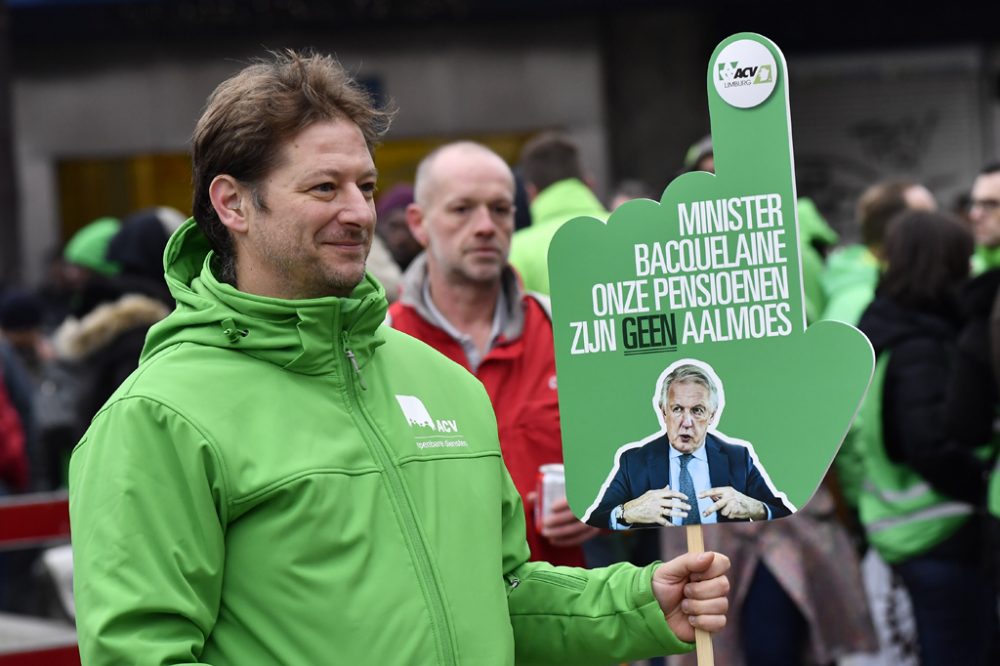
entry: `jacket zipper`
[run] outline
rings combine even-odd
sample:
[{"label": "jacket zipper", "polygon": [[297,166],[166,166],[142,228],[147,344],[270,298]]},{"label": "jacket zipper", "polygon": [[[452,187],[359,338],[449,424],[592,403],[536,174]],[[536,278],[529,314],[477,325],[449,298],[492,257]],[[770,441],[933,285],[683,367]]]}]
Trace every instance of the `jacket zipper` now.
[{"label": "jacket zipper", "polygon": [[352,404],[361,415],[365,430],[371,437],[365,438],[375,443],[371,447],[385,472],[390,499],[402,515],[404,538],[410,543],[415,555],[414,565],[428,604],[432,626],[436,628],[435,637],[443,664],[457,666],[457,657],[452,648],[452,630],[447,618],[442,593],[435,581],[428,551],[416,526],[416,519],[413,508],[407,500],[403,481],[398,470],[393,463],[388,447],[362,404],[348,370],[349,365],[363,391],[367,389],[355,355],[348,345],[349,332],[342,329],[342,341],[344,356],[347,362],[342,364],[348,394]]},{"label": "jacket zipper", "polygon": [[519,578],[513,574],[505,574],[504,577],[508,585],[507,594],[509,596],[511,592],[519,586],[521,582]]}]

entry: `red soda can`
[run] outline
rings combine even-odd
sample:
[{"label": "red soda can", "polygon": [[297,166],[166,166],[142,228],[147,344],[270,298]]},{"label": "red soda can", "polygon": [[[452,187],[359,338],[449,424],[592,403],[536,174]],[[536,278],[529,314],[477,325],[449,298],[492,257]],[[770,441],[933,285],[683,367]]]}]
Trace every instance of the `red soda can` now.
[{"label": "red soda can", "polygon": [[535,526],[537,531],[541,533],[543,518],[552,512],[552,507],[555,502],[565,498],[565,484],[564,465],[559,463],[541,465],[537,477],[535,511]]}]

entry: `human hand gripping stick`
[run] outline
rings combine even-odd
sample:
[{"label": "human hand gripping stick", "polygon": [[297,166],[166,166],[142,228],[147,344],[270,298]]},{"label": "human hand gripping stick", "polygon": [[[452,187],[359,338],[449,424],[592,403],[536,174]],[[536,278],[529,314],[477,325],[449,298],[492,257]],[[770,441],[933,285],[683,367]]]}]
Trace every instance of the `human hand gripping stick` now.
[{"label": "human hand gripping stick", "polygon": [[727,596],[730,586],[726,573],[730,567],[730,560],[724,555],[712,551],[681,555],[659,566],[654,572],[652,580],[653,593],[659,604],[671,629],[679,639],[690,642],[695,640],[695,629],[713,633],[724,629],[729,604]]}]

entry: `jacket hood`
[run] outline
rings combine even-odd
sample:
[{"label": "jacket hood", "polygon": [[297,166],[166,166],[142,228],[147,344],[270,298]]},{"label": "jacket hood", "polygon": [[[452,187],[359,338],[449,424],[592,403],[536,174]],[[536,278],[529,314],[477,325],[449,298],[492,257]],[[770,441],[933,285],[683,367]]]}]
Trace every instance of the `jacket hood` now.
[{"label": "jacket hood", "polygon": [[956,337],[959,320],[957,308],[951,312],[917,310],[904,307],[885,297],[877,297],[866,310],[857,327],[870,339],[876,355],[911,337],[935,337],[947,340]]},{"label": "jacket hood", "polygon": [[[162,259],[165,247],[172,232],[176,230],[184,220],[180,213],[168,208],[151,208],[138,211],[124,218],[120,228],[110,240],[106,253],[107,259],[120,265],[122,275],[132,275],[142,277],[152,281],[163,282]],[[176,216],[181,218],[175,222]]]},{"label": "jacket hood", "polygon": [[864,245],[850,245],[838,249],[831,253],[826,261],[826,266],[822,276],[823,286],[828,294],[835,294],[840,291],[856,285],[873,285],[877,284],[880,268],[877,258]]},{"label": "jacket hood", "polygon": [[59,357],[68,361],[77,362],[89,358],[98,351],[113,343],[121,335],[127,331],[138,328],[148,327],[165,318],[170,310],[161,301],[141,294],[129,293],[117,300],[99,305],[82,318],[68,317],[53,334],[53,343]]},{"label": "jacket hood", "polygon": [[551,184],[539,193],[530,206],[533,226],[549,224],[555,222],[559,224],[578,216],[595,216],[605,220],[609,214],[591,189],[582,181],[576,178],[570,178]]},{"label": "jacket hood", "polygon": [[387,304],[383,287],[368,274],[349,296],[293,300],[266,297],[241,292],[231,285],[218,281],[210,268],[214,255],[206,238],[191,217],[170,239],[163,258],[167,283],[177,304],[176,310],[150,330],[140,362],[182,342],[236,350],[295,372],[312,375],[336,372],[349,348],[362,367],[384,340],[378,330],[385,318]]},{"label": "jacket hood", "polygon": [[[500,332],[502,341],[512,341],[520,338],[524,330],[525,320],[524,305],[522,301],[523,291],[513,270],[508,263],[501,275],[501,284],[507,309],[503,328]],[[412,308],[426,321],[433,323],[437,320],[426,305],[424,298],[424,289],[429,279],[426,252],[422,252],[411,263],[403,275],[400,302]],[[539,294],[529,293],[541,303],[547,313],[550,309],[547,296]]]}]

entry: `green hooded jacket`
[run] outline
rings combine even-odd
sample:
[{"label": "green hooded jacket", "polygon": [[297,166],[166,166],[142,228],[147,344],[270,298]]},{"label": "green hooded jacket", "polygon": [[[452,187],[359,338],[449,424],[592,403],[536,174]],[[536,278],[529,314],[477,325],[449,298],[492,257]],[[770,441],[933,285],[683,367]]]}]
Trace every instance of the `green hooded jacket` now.
[{"label": "green hooded jacket", "polygon": [[819,320],[826,304],[826,298],[821,283],[821,277],[824,267],[824,258],[818,247],[830,247],[837,242],[838,236],[825,220],[812,200],[806,197],[801,197],[796,201],[799,229],[802,285],[805,299],[805,306],[808,324]]},{"label": "green hooded jacket", "polygon": [[531,226],[518,231],[513,235],[509,260],[521,277],[525,290],[549,295],[550,291],[548,268],[548,250],[554,235],[563,224],[576,217],[592,217],[605,221],[609,214],[588,186],[579,179],[570,178],[551,184],[539,193],[530,206],[532,221]]},{"label": "green hooded jacket", "polygon": [[327,665],[334,664],[424,665],[602,664],[692,649],[672,634],[651,592],[651,570],[625,566],[589,571],[529,562],[522,507],[501,458],[494,416],[484,389],[472,375],[419,341],[383,325],[387,303],[381,286],[368,276],[349,297],[290,301],[248,295],[214,279],[208,242],[190,219],[172,238],[164,258],[177,310],[151,329],[141,363],[98,414],[71,457],[70,486],[77,627],[83,664]]},{"label": "green hooded jacket", "polygon": [[855,244],[838,249],[829,255],[822,277],[822,285],[827,299],[826,306],[821,318],[840,321],[856,326],[866,308],[873,300],[880,273],[880,268],[878,260],[865,245]]}]

